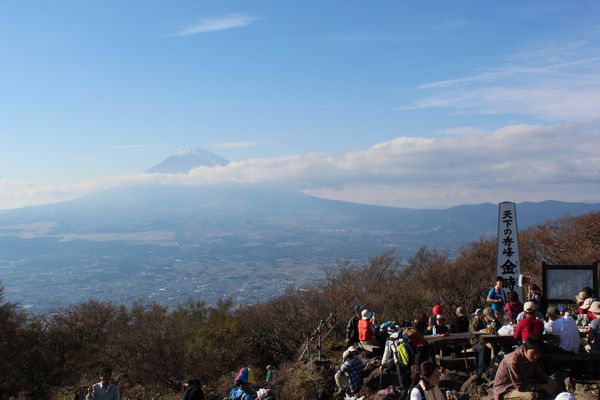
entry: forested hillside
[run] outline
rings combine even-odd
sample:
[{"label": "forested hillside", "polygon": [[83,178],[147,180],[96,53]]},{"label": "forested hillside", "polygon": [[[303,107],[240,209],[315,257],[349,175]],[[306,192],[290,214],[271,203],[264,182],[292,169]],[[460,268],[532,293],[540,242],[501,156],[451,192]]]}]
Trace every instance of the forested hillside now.
[{"label": "forested hillside", "polygon": [[[17,305],[0,298],[0,398],[26,391],[31,398],[42,399],[61,395],[72,399],[78,390],[95,381],[97,368],[107,365],[113,368],[115,379],[124,392],[126,399],[174,397],[184,379],[194,376],[202,378],[208,393],[214,393],[222,398],[231,380],[231,373],[240,367],[249,365],[261,370],[268,364],[277,365],[280,377],[278,389],[280,398],[288,399],[317,396],[324,389],[315,377],[296,362],[308,334],[323,319],[332,313],[338,316],[338,331],[340,340],[353,304],[359,303],[376,312],[378,320],[412,320],[417,313],[427,312],[435,302],[451,308],[462,304],[471,310],[483,303],[485,291],[494,281],[496,258],[495,238],[483,238],[457,251],[454,257],[435,249],[421,248],[408,260],[402,260],[391,251],[373,258],[363,266],[341,261],[336,268],[328,270],[325,279],[313,287],[289,289],[288,293],[264,304],[235,307],[230,300],[221,301],[217,306],[209,307],[196,298],[172,311],[158,304],[140,303],[130,308],[114,303],[91,300],[45,315],[29,315]],[[600,258],[600,212],[577,217],[566,217],[520,232],[521,267],[524,273],[532,275],[534,281],[540,282],[541,261],[551,264],[591,264]],[[334,338],[327,347],[336,345]]]}]

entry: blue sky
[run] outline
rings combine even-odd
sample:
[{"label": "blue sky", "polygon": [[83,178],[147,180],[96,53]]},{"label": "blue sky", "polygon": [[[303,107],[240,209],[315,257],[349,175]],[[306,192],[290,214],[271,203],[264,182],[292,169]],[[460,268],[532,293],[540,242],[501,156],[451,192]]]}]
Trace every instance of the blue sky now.
[{"label": "blue sky", "polygon": [[[539,200],[600,201],[600,3],[593,1],[410,2],[406,1],[19,1],[3,0],[0,9],[0,209],[64,200],[110,186],[140,182],[202,184],[224,182],[276,182],[320,196],[360,202],[409,207],[442,207],[466,203]],[[201,168],[185,176],[145,176],[139,173],[184,147],[203,147],[235,162],[225,168]]]}]

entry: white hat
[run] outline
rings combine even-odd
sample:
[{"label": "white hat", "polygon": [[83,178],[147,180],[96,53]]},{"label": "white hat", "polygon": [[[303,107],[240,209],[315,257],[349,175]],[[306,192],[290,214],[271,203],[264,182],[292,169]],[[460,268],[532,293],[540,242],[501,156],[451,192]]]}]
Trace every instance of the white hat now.
[{"label": "white hat", "polygon": [[531,301],[527,301],[524,305],[523,310],[527,313],[533,313],[535,312],[537,308],[535,303]]},{"label": "white hat", "polygon": [[589,312],[590,312],[594,314],[600,314],[600,301],[594,301],[589,308]]},{"label": "white hat", "polygon": [[478,315],[482,313],[482,310],[479,308],[477,308],[473,314],[473,316],[474,316]]},{"label": "white hat", "polygon": [[372,317],[372,313],[369,310],[365,309],[361,312],[362,318],[363,320],[367,320],[371,318]]},{"label": "white hat", "polygon": [[591,298],[586,298],[580,308],[585,310],[589,309],[593,302],[593,299]]},{"label": "white hat", "polygon": [[576,396],[568,392],[563,392],[559,394],[558,394],[555,400],[576,400]]}]

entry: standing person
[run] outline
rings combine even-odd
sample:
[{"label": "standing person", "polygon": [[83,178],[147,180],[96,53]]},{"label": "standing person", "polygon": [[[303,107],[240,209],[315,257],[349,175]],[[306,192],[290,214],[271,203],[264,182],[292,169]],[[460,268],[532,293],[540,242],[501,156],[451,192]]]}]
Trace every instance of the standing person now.
[{"label": "standing person", "polygon": [[541,337],[543,333],[544,329],[544,324],[539,320],[535,317],[536,309],[536,304],[532,301],[527,301],[524,306],[524,311],[527,316],[518,323],[513,336],[516,340],[520,340],[524,342],[528,339],[529,336]]},{"label": "standing person", "polygon": [[358,334],[359,336],[358,329],[358,323],[361,317],[362,305],[355,305],[353,308],[354,315],[349,319],[346,329],[346,345],[349,346],[354,344],[359,341]]},{"label": "standing person", "polygon": [[88,387],[88,392],[86,396],[86,400],[121,400],[121,399],[118,387],[115,384],[111,383],[112,371],[110,368],[105,367],[105,368],[100,369],[99,374],[101,381]]},{"label": "standing person", "polygon": [[265,377],[265,382],[269,385],[271,385],[273,382],[275,378],[275,370],[273,366],[271,365],[267,365],[266,369],[267,371]]},{"label": "standing person", "polygon": [[183,384],[184,393],[181,400],[204,400],[204,394],[201,383],[200,379],[196,378],[192,378],[188,380]]},{"label": "standing person", "polygon": [[520,300],[517,292],[513,290],[508,292],[508,301],[504,308],[505,315],[507,322],[517,323],[516,319],[519,314],[523,311],[523,304]]},{"label": "standing person", "polygon": [[538,309],[541,313],[542,315],[546,315],[548,305],[545,299],[542,294],[540,287],[536,284],[533,284],[530,286],[528,298],[530,300],[535,300],[539,306]]},{"label": "standing person", "polygon": [[410,400],[446,400],[439,387],[440,377],[440,373],[436,364],[429,361],[424,361],[419,368],[419,375],[420,381],[410,392]]},{"label": "standing person", "polygon": [[495,285],[488,293],[487,298],[487,302],[491,303],[491,307],[495,314],[497,320],[501,322],[503,321],[504,313],[504,307],[507,301],[507,296],[506,292],[504,288],[504,280],[501,276],[497,276]]},{"label": "standing person", "polygon": [[358,392],[362,386],[363,377],[362,372],[362,365],[359,358],[356,356],[355,349],[351,347],[343,353],[343,362],[334,378],[337,386],[336,394],[346,393],[353,394],[358,393]]},{"label": "standing person", "polygon": [[515,399],[530,400],[537,399],[540,393],[552,396],[556,390],[556,383],[543,373],[539,363],[542,353],[543,341],[537,337],[529,337],[525,343],[514,351],[505,356],[502,360],[495,375],[493,388],[495,400],[502,400]]},{"label": "standing person", "polygon": [[[387,371],[393,371],[397,374],[398,384],[401,387],[406,387],[408,382],[410,382],[410,365],[406,366],[402,365],[401,357],[409,355],[409,353],[399,354],[398,345],[403,341],[396,327],[386,341],[384,347],[384,351],[381,362],[380,369],[381,374]],[[410,346],[410,350],[414,356],[414,352]],[[411,346],[408,342],[407,345]]]}]

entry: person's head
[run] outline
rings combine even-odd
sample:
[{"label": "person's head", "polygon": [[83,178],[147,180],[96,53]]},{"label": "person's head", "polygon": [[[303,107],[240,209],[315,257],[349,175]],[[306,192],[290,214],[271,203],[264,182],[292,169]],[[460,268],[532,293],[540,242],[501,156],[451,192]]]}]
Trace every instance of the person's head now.
[{"label": "person's head", "polygon": [[520,300],[517,292],[513,290],[512,290],[508,292],[508,301],[511,303],[518,303]]},{"label": "person's head", "polygon": [[254,378],[254,376],[252,368],[244,367],[242,368],[241,368],[236,376],[234,381],[236,386],[246,385],[255,383]]},{"label": "person's head", "polygon": [[600,316],[600,301],[593,301],[589,308],[589,312],[593,313],[596,317]]},{"label": "person's head", "polygon": [[537,309],[537,307],[534,301],[528,301],[524,304],[523,309],[523,311],[529,316],[534,316],[535,313]]},{"label": "person's head", "polygon": [[107,367],[104,367],[99,370],[99,374],[101,382],[105,383],[109,383],[111,379],[112,374],[112,370],[111,369]]},{"label": "person's head", "polygon": [[477,319],[481,319],[482,317],[482,310],[478,308],[477,308],[473,314],[473,317]]},{"label": "person's head", "polygon": [[589,310],[591,306],[593,303],[593,299],[591,298],[586,298],[583,303],[580,307],[581,309],[585,310]]},{"label": "person's head", "polygon": [[524,355],[528,361],[532,363],[538,361],[542,354],[543,340],[536,336],[529,336],[525,342],[523,346]]},{"label": "person's head", "polygon": [[434,362],[426,361],[420,364],[419,371],[419,375],[421,379],[425,382],[427,386],[432,387],[438,385],[440,380],[440,375],[438,367]]},{"label": "person's head", "polygon": [[554,321],[560,317],[560,314],[557,307],[555,306],[549,306],[547,310],[547,316],[549,319]]},{"label": "person's head", "polygon": [[540,288],[537,284],[532,284],[530,287],[531,292],[536,293],[540,293],[541,289]]},{"label": "person's head", "polygon": [[456,316],[459,317],[466,317],[467,315],[465,310],[464,307],[460,306],[456,308]]},{"label": "person's head", "polygon": [[593,289],[589,287],[585,287],[581,290],[587,294],[587,297],[591,298],[594,297],[593,294]]},{"label": "person's head", "polygon": [[504,278],[500,276],[497,276],[495,280],[496,287],[500,288],[504,286]]},{"label": "person's head", "polygon": [[580,306],[587,298],[591,298],[590,297],[587,293],[587,292],[582,290],[582,291],[579,292],[575,298],[576,300],[577,305]]},{"label": "person's head", "polygon": [[437,304],[432,307],[432,311],[433,315],[437,316],[438,315],[443,314],[443,310],[441,306],[442,305]]},{"label": "person's head", "polygon": [[426,324],[427,322],[427,315],[424,313],[420,313],[419,315],[418,313],[415,319],[415,322],[418,324]]},{"label": "person's head", "polygon": [[364,320],[368,320],[372,318],[372,314],[369,310],[365,309],[361,311],[361,318]]},{"label": "person's head", "polygon": [[267,365],[266,369],[269,371],[272,371],[273,370],[273,366],[271,365]]},{"label": "person's head", "polygon": [[444,325],[446,320],[444,315],[442,314],[440,314],[436,316],[436,324],[439,325]]},{"label": "person's head", "polygon": [[183,387],[184,390],[191,386],[201,387],[202,385],[200,379],[196,378],[190,378],[184,382]]},{"label": "person's head", "polygon": [[357,304],[353,308],[353,312],[359,317],[361,316],[361,312],[363,308],[362,306]]},{"label": "person's head", "polygon": [[495,316],[494,312],[490,307],[486,307],[483,311],[483,320],[487,323],[489,323],[495,320]]}]

